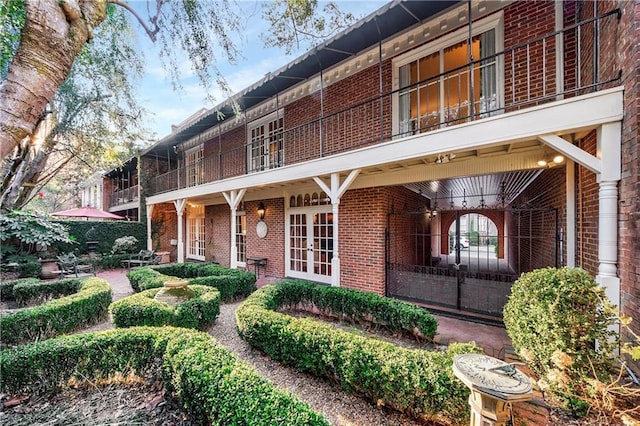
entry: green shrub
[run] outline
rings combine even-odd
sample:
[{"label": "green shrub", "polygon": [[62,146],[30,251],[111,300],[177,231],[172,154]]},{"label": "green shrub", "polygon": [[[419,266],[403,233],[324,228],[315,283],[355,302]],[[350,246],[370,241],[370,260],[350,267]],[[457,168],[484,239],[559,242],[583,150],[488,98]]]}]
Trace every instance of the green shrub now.
[{"label": "green shrub", "polygon": [[95,264],[104,270],[109,269],[114,269],[121,268],[122,264],[122,261],[130,259],[130,254],[103,254],[95,259]]},{"label": "green shrub", "polygon": [[[287,305],[323,304],[336,315],[342,306],[351,318],[374,317],[383,319],[383,325],[391,316],[387,313],[379,314],[375,309],[387,309],[403,312],[392,305],[372,300],[380,296],[357,298],[350,291],[329,287],[318,287],[318,291],[308,284],[297,282],[284,282],[261,288],[247,298],[236,311],[236,322],[239,333],[250,345],[261,349],[273,359],[303,371],[338,382],[345,389],[364,395],[379,404],[389,406],[417,417],[462,424],[468,421],[468,388],[455,378],[452,371],[454,354],[479,351],[474,344],[452,345],[447,352],[406,349],[378,339],[368,338],[307,318],[298,319],[274,311]],[[358,308],[357,303],[372,304]]]},{"label": "green shrub", "polygon": [[[609,327],[614,323],[615,318],[603,290],[586,271],[578,268],[545,268],[522,274],[512,287],[512,292],[503,312],[505,326],[517,352],[539,376],[551,386],[551,390],[569,395],[574,394],[594,377],[602,381],[609,376],[610,360],[614,334]],[[570,403],[577,402],[569,398]]]},{"label": "green shrub", "polygon": [[82,283],[80,279],[65,279],[54,281],[46,281],[32,280],[16,284],[13,288],[14,297],[18,305],[23,306],[38,304],[51,299],[69,295],[79,291]]},{"label": "green shrub", "polygon": [[19,284],[26,283],[37,283],[40,281],[35,278],[21,278],[23,279],[9,280],[0,282],[0,301],[4,301],[15,300],[14,287]]},{"label": "green shrub", "polygon": [[162,287],[167,280],[178,278],[187,278],[189,285],[203,285],[217,288],[220,292],[221,300],[226,302],[245,297],[256,290],[256,278],[255,274],[242,270],[232,269],[217,265],[190,263],[176,264],[137,268],[131,271],[127,275],[133,289],[137,292],[153,288]]},{"label": "green shrub", "polygon": [[216,289],[211,287],[195,285],[188,286],[194,291],[195,297],[176,306],[170,306],[163,302],[154,299],[160,288],[150,289],[115,302],[109,308],[111,316],[116,327],[146,326],[156,326],[169,325],[180,327],[204,329],[213,323],[219,314],[220,310],[220,292]]},{"label": "green shrub", "polygon": [[17,344],[47,338],[98,322],[106,317],[111,299],[111,288],[107,282],[98,278],[90,278],[83,281],[78,292],[62,298],[56,299],[38,306],[18,311],[7,315],[3,315],[1,319],[2,340],[4,344]]},{"label": "green shrub", "polygon": [[0,352],[0,392],[14,394],[21,392],[30,393],[62,387],[72,378],[93,381],[119,373],[126,375],[132,371],[150,378],[162,374],[166,386],[198,424],[249,426],[254,425],[282,425],[301,426],[328,425],[327,421],[289,393],[279,389],[256,373],[253,368],[239,361],[226,349],[205,333],[169,327],[136,327],[61,337]]},{"label": "green shrub", "polygon": [[132,249],[133,253],[145,248],[147,239],[146,228],[146,224],[141,222],[115,221],[90,221],[66,220],[57,222],[65,225],[69,230],[69,235],[73,236],[76,244],[72,244],[59,242],[53,243],[52,247],[60,253],[66,253],[76,250],[79,254],[83,254],[87,253],[87,238],[85,234],[92,228],[94,228],[91,236],[94,240],[99,242],[97,251],[102,254],[110,254],[113,246],[116,239],[123,236],[134,236],[138,241],[137,245]]}]

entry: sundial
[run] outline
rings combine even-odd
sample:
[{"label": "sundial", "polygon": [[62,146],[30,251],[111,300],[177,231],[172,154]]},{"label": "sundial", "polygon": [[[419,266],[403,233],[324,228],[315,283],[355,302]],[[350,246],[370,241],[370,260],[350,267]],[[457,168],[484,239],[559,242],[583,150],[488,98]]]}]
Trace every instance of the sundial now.
[{"label": "sundial", "polygon": [[475,391],[483,393],[506,402],[526,400],[531,398],[531,383],[528,377],[524,374],[516,369],[514,364],[510,364],[498,359],[484,355],[478,354],[463,354],[455,357],[453,368],[454,374],[470,388]]}]

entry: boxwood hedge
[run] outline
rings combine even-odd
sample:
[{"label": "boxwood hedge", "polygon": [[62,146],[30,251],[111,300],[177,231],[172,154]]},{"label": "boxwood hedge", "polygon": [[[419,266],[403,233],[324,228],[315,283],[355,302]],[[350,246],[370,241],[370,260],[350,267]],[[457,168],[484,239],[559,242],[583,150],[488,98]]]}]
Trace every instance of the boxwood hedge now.
[{"label": "boxwood hedge", "polygon": [[3,301],[15,300],[14,292],[14,288],[16,285],[28,283],[37,283],[40,281],[36,278],[23,278],[19,279],[13,280],[8,280],[0,283],[0,300]]},{"label": "boxwood hedge", "polygon": [[373,300],[385,298],[373,295],[359,295],[357,291],[328,287],[312,288],[312,284],[294,281],[278,283],[261,288],[246,299],[236,311],[236,323],[240,334],[250,345],[261,349],[273,359],[302,371],[337,381],[344,389],[362,394],[379,404],[388,406],[420,418],[455,424],[468,423],[468,388],[455,378],[452,371],[453,358],[456,354],[481,351],[472,343],[451,345],[446,352],[404,348],[381,340],[362,336],[313,319],[292,317],[275,311],[285,306],[312,304],[323,310],[331,310],[335,315],[345,311],[345,317],[357,318],[364,317],[374,322],[380,319],[383,325],[395,324],[393,316],[407,317],[398,321],[402,325],[392,325],[403,329],[410,326],[408,318],[416,318],[416,325],[428,324],[422,333],[432,336],[430,315],[425,312],[422,316],[401,302]]},{"label": "boxwood hedge", "polygon": [[[51,337],[99,322],[107,316],[108,310],[112,295],[110,285],[104,280],[92,277],[88,279],[78,279],[74,278],[60,281],[52,284],[59,288],[77,289],[77,292],[61,298],[52,300],[43,304],[11,313],[3,313],[1,320],[2,340],[3,344],[17,344]],[[21,292],[20,287],[27,287],[25,294],[35,294],[37,290],[43,288],[41,284],[28,281],[13,286],[13,294]],[[52,285],[49,281],[46,285]]]},{"label": "boxwood hedge", "polygon": [[188,285],[203,285],[217,288],[220,292],[221,300],[226,302],[245,297],[256,290],[256,277],[253,273],[241,270],[227,268],[219,265],[196,263],[183,263],[181,264],[174,264],[137,268],[129,272],[127,276],[134,291],[138,292],[152,288],[162,287],[167,280],[175,279],[175,277],[188,279]]},{"label": "boxwood hedge", "polygon": [[194,291],[195,297],[173,307],[154,299],[160,288],[153,288],[125,298],[111,304],[109,310],[113,321],[116,327],[147,326],[153,326],[172,325],[178,327],[182,327],[204,329],[213,323],[219,314],[220,310],[220,292],[215,288],[197,285],[192,285],[188,287]]},{"label": "boxwood hedge", "polygon": [[205,333],[169,327],[135,327],[61,337],[0,352],[0,388],[3,393],[15,394],[19,392],[31,393],[64,386],[71,378],[93,381],[119,373],[126,375],[132,372],[150,378],[162,374],[165,385],[198,424],[227,425],[308,425],[329,425],[326,420],[288,392],[280,390],[246,364],[237,360],[230,352]]}]

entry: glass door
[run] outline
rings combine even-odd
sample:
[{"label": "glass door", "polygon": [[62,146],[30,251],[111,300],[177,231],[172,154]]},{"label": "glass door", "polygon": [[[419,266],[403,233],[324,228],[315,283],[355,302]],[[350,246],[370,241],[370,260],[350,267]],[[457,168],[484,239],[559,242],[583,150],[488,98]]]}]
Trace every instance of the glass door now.
[{"label": "glass door", "polygon": [[333,216],[328,207],[321,208],[307,208],[290,211],[287,217],[287,271],[287,275],[292,277],[327,283],[331,283],[331,262],[333,254]]}]

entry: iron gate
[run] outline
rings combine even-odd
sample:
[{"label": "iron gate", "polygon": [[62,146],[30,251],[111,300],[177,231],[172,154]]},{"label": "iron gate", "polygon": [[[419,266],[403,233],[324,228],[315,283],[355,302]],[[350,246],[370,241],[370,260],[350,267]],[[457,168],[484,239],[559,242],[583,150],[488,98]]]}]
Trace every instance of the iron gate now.
[{"label": "iron gate", "polygon": [[475,211],[461,210],[441,212],[436,218],[424,213],[389,213],[386,234],[386,286],[387,296],[465,313],[475,313],[497,318],[502,318],[502,309],[510,293],[512,283],[524,272],[539,268],[558,265],[559,247],[557,209],[484,209]]}]

